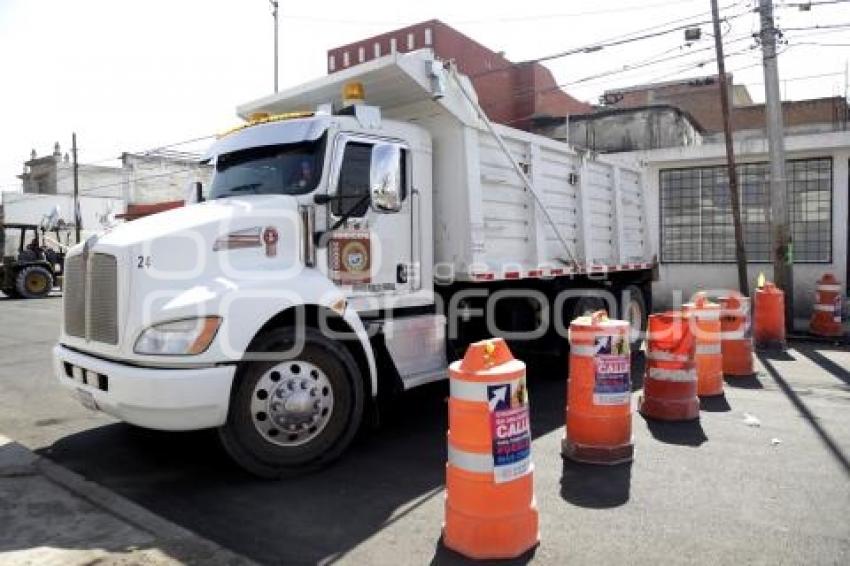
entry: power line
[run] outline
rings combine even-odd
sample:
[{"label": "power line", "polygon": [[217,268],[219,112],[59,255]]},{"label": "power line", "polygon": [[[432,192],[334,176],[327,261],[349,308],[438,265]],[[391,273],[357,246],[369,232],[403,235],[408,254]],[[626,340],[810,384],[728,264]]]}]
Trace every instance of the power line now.
[{"label": "power line", "polygon": [[819,25],[799,27],[790,27],[781,29],[784,32],[793,31],[816,30],[827,29],[850,28],[850,22],[844,22],[846,23],[823,25]]},{"label": "power line", "polygon": [[[711,19],[697,22],[691,22],[671,28],[661,29],[669,26],[701,17],[710,12],[701,12],[680,18],[603,40],[583,46],[577,47],[561,52],[507,65],[496,69],[492,69],[467,76],[471,79],[490,74],[504,71],[521,64],[537,63],[582,53],[592,53],[608,47],[613,47],[657,37],[696,26],[711,23]],[[723,21],[728,21],[751,13],[749,9],[744,12],[728,16]],[[721,9],[728,10],[741,4],[744,0],[740,0]]]},{"label": "power line", "polygon": [[808,8],[820,6],[825,5],[842,4],[850,2],[850,0],[823,0],[816,2],[802,2],[785,4],[777,7],[782,8]]},{"label": "power line", "polygon": [[[711,19],[706,21],[695,22],[651,33],[641,35],[616,41],[612,41],[604,43],[600,43],[585,47],[566,51],[538,58],[526,62],[541,62],[555,59],[578,53],[583,53],[597,51],[603,48],[623,45],[664,35],[696,26],[711,23]],[[724,18],[725,22],[748,14],[749,11]]]},{"label": "power line", "polygon": [[[714,46],[709,46],[665,58],[657,59],[650,59],[634,64],[627,64],[622,67],[617,69],[613,69],[564,83],[558,85],[562,87],[572,86],[587,82],[595,82],[593,79],[629,72],[643,68],[678,59],[689,57],[705,51],[713,50]],[[728,45],[753,38],[749,36],[730,40],[724,43]],[[680,45],[679,49],[683,48]]]}]

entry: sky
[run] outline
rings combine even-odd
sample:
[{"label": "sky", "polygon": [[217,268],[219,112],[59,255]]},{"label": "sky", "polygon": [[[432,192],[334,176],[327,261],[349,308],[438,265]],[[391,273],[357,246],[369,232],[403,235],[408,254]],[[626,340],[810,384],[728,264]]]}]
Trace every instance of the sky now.
[{"label": "sky", "polygon": [[[78,134],[79,162],[109,164],[123,151],[140,151],[209,135],[238,124],[235,106],[273,92],[273,22],[269,0],[0,0],[0,190],[20,190],[19,174],[33,147],[39,155],[49,154],[55,141],[67,152],[73,131]],[[324,75],[327,49],[435,17],[515,61],[541,57],[647,29],[651,32],[683,24],[662,25],[685,17],[697,24],[709,19],[710,0],[526,0],[522,3],[433,0],[426,2],[317,0],[297,3],[280,0],[280,89]],[[602,50],[559,58],[546,63],[564,89],[579,99],[594,102],[607,89],[715,73],[711,24],[701,23],[702,39],[687,46],[681,31]],[[845,94],[845,70],[850,54],[850,27],[794,30],[850,22],[850,3],[845,0],[814,0],[810,11],[799,11],[799,0],[776,2],[777,22],[788,42],[778,60],[784,98],[791,100]],[[723,28],[728,70],[734,72],[735,82],[747,85],[755,101],[763,101],[761,58],[750,35],[759,28],[752,0],[719,0],[722,15],[730,18]],[[197,142],[173,149],[198,150],[203,146]]]}]

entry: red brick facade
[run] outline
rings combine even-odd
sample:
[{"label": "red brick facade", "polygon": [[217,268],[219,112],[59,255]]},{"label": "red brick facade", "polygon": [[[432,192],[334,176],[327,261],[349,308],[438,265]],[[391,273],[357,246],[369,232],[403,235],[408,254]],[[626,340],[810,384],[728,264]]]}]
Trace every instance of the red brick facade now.
[{"label": "red brick facade", "polygon": [[[664,104],[676,107],[688,113],[709,133],[721,132],[723,128],[716,77],[706,77],[689,81],[651,85],[607,92],[605,97],[614,102],[608,107],[615,108],[625,108],[640,107],[657,104]],[[833,124],[837,127],[846,126],[849,114],[846,102],[840,96],[807,100],[783,102],[784,126],[791,127],[812,124]],[[763,104],[751,104],[742,106],[734,106],[731,111],[732,125],[734,131],[765,128],[765,110]],[[729,75],[729,84],[733,83]]]},{"label": "red brick facade", "polygon": [[531,118],[542,117],[557,117],[592,112],[592,106],[577,100],[558,88],[551,72],[539,63],[513,63],[500,54],[485,47],[438,20],[431,20],[332,49],[328,51],[328,72],[332,73],[395,51],[406,52],[430,47],[441,60],[455,60],[460,71],[471,78],[483,109],[493,121],[525,129],[530,126]]}]

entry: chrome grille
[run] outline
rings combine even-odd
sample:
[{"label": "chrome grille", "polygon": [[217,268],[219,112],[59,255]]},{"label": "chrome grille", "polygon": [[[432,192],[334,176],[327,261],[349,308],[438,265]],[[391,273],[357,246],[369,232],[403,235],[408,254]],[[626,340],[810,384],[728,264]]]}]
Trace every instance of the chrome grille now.
[{"label": "chrome grille", "polygon": [[111,344],[118,344],[118,308],[117,285],[117,263],[115,257],[111,255],[96,253],[91,260],[89,283],[91,287],[89,295],[88,316],[88,336],[91,340]]},{"label": "chrome grille", "polygon": [[64,302],[64,315],[65,331],[68,335],[85,338],[85,285],[83,259],[83,255],[76,255],[65,259],[63,288]]},{"label": "chrome grille", "polygon": [[64,297],[64,318],[65,330],[68,335],[113,345],[118,343],[118,307],[117,262],[115,256],[96,252],[90,259],[87,269],[84,253],[67,258],[65,264]]}]

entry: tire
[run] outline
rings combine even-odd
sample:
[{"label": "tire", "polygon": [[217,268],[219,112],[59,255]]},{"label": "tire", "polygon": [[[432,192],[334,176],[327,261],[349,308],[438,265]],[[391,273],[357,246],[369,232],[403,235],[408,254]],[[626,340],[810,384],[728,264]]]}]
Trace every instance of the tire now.
[{"label": "tire", "polygon": [[640,349],[647,329],[648,321],[648,309],[646,296],[643,289],[639,286],[635,285],[630,285],[623,288],[621,296],[621,318],[630,322],[632,327],[631,331],[630,344],[631,351],[634,352]]},{"label": "tire", "polygon": [[50,271],[45,267],[38,265],[23,267],[16,276],[15,281],[15,289],[18,295],[24,298],[29,299],[42,298],[47,296],[53,288],[53,277]]},{"label": "tire", "polygon": [[[274,479],[295,473],[316,469],[328,464],[341,455],[355,437],[363,419],[365,400],[364,383],[356,362],[345,347],[327,338],[315,329],[305,328],[303,349],[295,355],[273,360],[244,361],[239,365],[232,393],[227,421],[219,430],[219,437],[226,451],[239,466],[257,476]],[[295,343],[295,328],[274,329],[259,338],[251,348],[252,352],[285,352]]]}]

